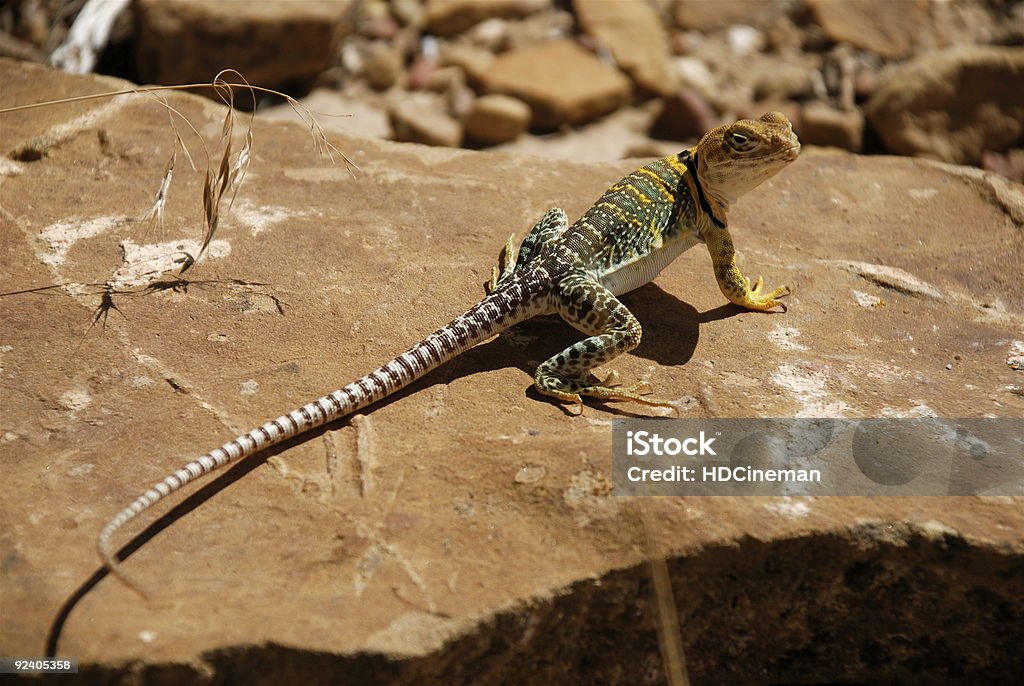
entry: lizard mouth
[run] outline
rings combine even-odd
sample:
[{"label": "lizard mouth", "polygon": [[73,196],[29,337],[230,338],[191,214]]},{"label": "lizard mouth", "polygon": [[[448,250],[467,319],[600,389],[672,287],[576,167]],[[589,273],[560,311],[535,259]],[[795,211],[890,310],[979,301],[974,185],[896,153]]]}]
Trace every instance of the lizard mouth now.
[{"label": "lizard mouth", "polygon": [[778,151],[769,153],[755,157],[749,157],[744,160],[747,162],[753,162],[765,160],[780,159],[784,159],[791,162],[797,158],[801,149],[801,145],[797,143],[793,145]]},{"label": "lizard mouth", "polygon": [[789,161],[797,159],[801,150],[801,146],[798,142],[780,152],[779,156]]}]

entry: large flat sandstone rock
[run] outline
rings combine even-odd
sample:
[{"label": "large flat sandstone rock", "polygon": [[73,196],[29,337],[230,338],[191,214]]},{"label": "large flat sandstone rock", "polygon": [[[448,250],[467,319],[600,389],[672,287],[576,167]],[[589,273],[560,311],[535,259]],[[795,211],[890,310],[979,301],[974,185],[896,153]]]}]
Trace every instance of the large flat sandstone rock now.
[{"label": "large flat sandstone rock", "polygon": [[607,65],[572,41],[558,40],[534,46],[510,51],[499,56],[490,65],[483,76],[485,88],[491,92],[515,96],[527,102],[533,108],[533,125],[545,128],[583,123],[613,111],[627,102],[631,94],[630,82],[621,72]]},{"label": "large flat sandstone rock", "polygon": [[[1024,599],[1024,512],[1020,498],[617,498],[609,496],[610,420],[637,407],[590,408],[577,418],[529,390],[535,365],[579,336],[561,322],[533,321],[479,346],[375,409],[242,463],[152,513],[124,534],[150,526],[123,567],[150,593],[145,601],[111,577],[96,582],[95,535],[106,520],[155,480],[233,435],[363,374],[478,300],[501,244],[556,204],[575,217],[637,161],[597,164],[446,150],[341,136],[333,139],[362,169],[355,174],[316,159],[304,126],[256,120],[252,169],[206,258],[191,270],[189,287],[112,296],[119,310],[90,327],[105,282],[140,245],[166,254],[199,241],[201,180],[180,157],[162,235],[143,222],[173,146],[165,112],[148,96],[130,97],[0,115],[0,459],[4,496],[0,502],[0,655],[39,655],[53,638],[60,654],[81,660],[80,683],[633,684],[661,673],[648,560],[666,558],[693,683],[828,682],[1011,682],[1019,665]],[[1020,416],[1022,323],[1020,190],[981,174],[918,160],[807,154],[740,202],[730,218],[746,272],[795,289],[788,314],[750,314],[723,303],[705,253],[695,249],[625,301],[646,327],[642,346],[613,364],[625,379],[648,377],[660,396],[682,399],[684,416]],[[0,107],[111,89],[112,79],[76,77],[0,59]],[[204,98],[176,94],[168,99],[214,142],[223,112]]]},{"label": "large flat sandstone rock", "polygon": [[137,26],[136,59],[141,78],[147,82],[166,84],[210,82],[221,69],[228,67],[237,69],[253,82],[268,86],[311,77],[327,67],[333,55],[337,33],[342,30],[342,21],[352,4],[352,0],[192,0],[139,0],[136,7]]}]

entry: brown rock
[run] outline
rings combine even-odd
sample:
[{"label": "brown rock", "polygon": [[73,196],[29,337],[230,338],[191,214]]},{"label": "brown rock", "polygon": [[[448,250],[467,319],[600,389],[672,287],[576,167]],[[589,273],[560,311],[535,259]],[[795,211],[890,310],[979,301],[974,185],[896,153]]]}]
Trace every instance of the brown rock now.
[{"label": "brown rock", "polygon": [[522,101],[508,96],[495,94],[486,95],[476,99],[463,123],[465,132],[468,137],[485,144],[498,144],[513,140],[526,131],[530,122],[530,107]]},{"label": "brown rock", "polygon": [[817,56],[790,53],[786,55],[764,55],[750,60],[750,64],[743,68],[733,70],[737,81],[750,83],[756,99],[800,99],[808,97],[813,91],[813,79],[820,61]]},{"label": "brown rock", "polygon": [[718,117],[709,103],[696,91],[684,89],[671,96],[662,99],[662,107],[651,126],[650,135],[656,138],[680,141],[692,141],[700,138],[704,133],[718,124]]},{"label": "brown rock", "polygon": [[902,154],[921,156],[961,164],[977,164],[984,150],[999,151],[1005,150],[1024,135],[1024,50],[1017,48],[975,47],[928,54],[893,69],[864,108],[871,125],[889,149]]},{"label": "brown rock", "polygon": [[463,135],[460,124],[448,114],[444,99],[431,93],[420,92],[404,95],[389,105],[389,112],[395,140],[405,142],[414,142],[432,146],[459,147]]},{"label": "brown rock", "polygon": [[764,49],[766,41],[764,34],[756,28],[746,25],[736,25],[728,28],[724,35],[731,55],[744,61],[750,60]]},{"label": "brown rock", "polygon": [[507,49],[508,41],[509,20],[498,18],[491,18],[477,24],[465,32],[462,38],[468,42],[491,52],[500,52]]},{"label": "brown rock", "polygon": [[462,69],[456,66],[445,66],[430,71],[423,80],[421,86],[424,89],[440,93],[450,92],[454,88],[466,84],[466,74]]},{"label": "brown rock", "polygon": [[828,147],[834,147],[853,152],[859,151],[862,147],[864,124],[864,117],[859,110],[839,110],[823,102],[818,101],[805,105],[802,110],[800,128],[794,128],[801,141],[807,144]]},{"label": "brown rock", "polygon": [[703,60],[693,57],[677,57],[672,61],[677,80],[683,88],[695,90],[703,96],[717,91],[717,81],[716,77]]},{"label": "brown rock", "polygon": [[532,14],[522,19],[508,23],[507,49],[520,49],[557,39],[572,38],[575,28],[575,19],[571,13],[560,9],[551,9]]},{"label": "brown rock", "polygon": [[409,68],[407,75],[409,89],[425,89],[433,74],[438,68],[438,60],[419,54],[414,58],[412,63]]},{"label": "brown rock", "polygon": [[[460,70],[458,76],[452,79],[448,88],[445,92],[448,103],[448,111],[457,119],[462,120],[467,116],[477,98],[475,91],[467,84]],[[448,67],[444,69],[458,69],[454,67]]]},{"label": "brown rock", "polygon": [[420,27],[425,20],[425,11],[421,0],[390,0],[390,9],[394,16],[406,26],[416,27]]},{"label": "brown rock", "polygon": [[381,41],[374,41],[368,45],[363,57],[363,68],[368,81],[372,87],[378,90],[386,90],[395,84],[402,72],[402,53],[390,43]]},{"label": "brown rock", "polygon": [[620,67],[630,76],[640,89],[648,92],[665,95],[672,93],[678,86],[670,61],[671,54],[668,35],[660,17],[652,5],[646,0],[620,0],[614,3],[603,0],[574,0],[573,5],[583,30],[611,52]]},{"label": "brown rock", "polygon": [[[532,321],[473,349],[355,421],[341,421],[241,464],[170,499],[124,531],[116,544],[136,543],[122,568],[150,593],[147,603],[111,576],[99,577],[93,538],[106,519],[157,479],[220,442],[368,371],[477,301],[501,244],[557,203],[574,219],[636,161],[599,164],[431,148],[343,136],[334,140],[364,171],[355,175],[317,160],[304,127],[257,121],[253,168],[219,231],[219,250],[193,267],[193,288],[112,295],[125,315],[88,329],[101,294],[69,284],[102,282],[123,264],[123,243],[195,240],[203,179],[180,160],[162,239],[122,216],[145,216],[173,145],[165,111],[150,97],[136,96],[0,115],[0,248],[2,381],[0,432],[3,653],[38,656],[52,628],[59,654],[79,658],[78,682],[99,683],[614,684],[659,680],[658,605],[651,598],[650,562],[665,562],[685,630],[680,637],[692,683],[1016,683],[1024,632],[1015,609],[1024,605],[1024,499],[1018,496],[844,498],[754,497],[620,499],[609,495],[611,409],[593,405],[577,418],[528,392],[534,365],[580,336],[560,325]],[[842,414],[854,417],[989,414],[1020,421],[1019,362],[1022,232],[977,171],[913,159],[824,153],[805,156],[734,205],[729,222],[747,273],[794,287],[789,313],[767,316],[724,307],[703,247],[685,254],[652,284],[622,297],[644,326],[643,344],[611,365],[627,380],[647,375],[661,397],[700,395],[684,412],[692,418]],[[129,86],[104,77],[77,77],[0,59],[0,107]],[[851,262],[874,262],[915,275],[952,297],[938,300],[903,294],[876,269],[849,270]],[[215,138],[224,112],[204,99],[169,93],[170,103]],[[32,144],[40,154],[33,162],[10,159],[6,152]],[[63,283],[47,294],[10,292]]]},{"label": "brown rock", "polygon": [[765,35],[767,46],[772,50],[779,53],[790,53],[799,51],[802,47],[803,37],[800,29],[787,15],[780,15],[767,25],[765,29]]},{"label": "brown rock", "polygon": [[993,171],[1009,179],[1018,183],[1024,182],[1024,149],[1014,149],[1002,154],[987,151],[982,154],[981,165],[986,170]]},{"label": "brown rock", "polygon": [[526,101],[532,107],[534,124],[546,128],[556,127],[562,124],[577,124],[585,122],[612,111],[626,103],[630,96],[630,84],[627,78],[572,42],[566,40],[553,42],[502,54],[494,62],[485,75],[484,83],[488,92],[512,95]]},{"label": "brown rock", "polygon": [[427,0],[426,9],[426,30],[441,36],[450,36],[463,32],[478,23],[491,18],[519,18],[551,7],[553,0]]},{"label": "brown rock", "polygon": [[1024,13],[1019,4],[997,5],[981,2],[972,3],[933,3],[931,7],[935,27],[936,43],[934,47],[948,47],[958,45],[989,44],[994,45],[1017,46],[1024,45]]},{"label": "brown rock", "polygon": [[6,57],[21,60],[43,63],[47,63],[47,54],[31,42],[22,40],[5,32],[0,32],[0,57]]},{"label": "brown rock", "polygon": [[170,84],[210,81],[221,70],[229,67],[239,70],[250,82],[270,86],[315,75],[327,67],[334,53],[336,29],[350,6],[350,0],[282,0],[274,2],[243,0],[233,0],[210,3],[206,0],[140,0],[136,6],[138,29],[136,48],[137,68],[145,82]]},{"label": "brown rock", "polygon": [[380,40],[389,40],[393,39],[398,35],[399,27],[398,23],[391,17],[372,16],[367,18],[359,24],[359,31],[360,35],[373,39]]},{"label": "brown rock", "polygon": [[671,46],[674,55],[681,56],[689,56],[697,52],[705,41],[704,34],[696,30],[679,30],[672,33]]},{"label": "brown rock", "polygon": [[865,68],[861,67],[856,71],[853,80],[853,87],[855,96],[857,101],[863,101],[871,98],[878,89],[880,81],[878,71],[872,68]]},{"label": "brown rock", "polygon": [[399,24],[392,15],[387,3],[382,0],[363,0],[354,7],[354,15],[352,19],[354,26],[354,31],[365,37],[380,40],[391,40],[398,34]]},{"label": "brown rock", "polygon": [[717,0],[713,2],[706,0],[677,0],[675,12],[675,23],[681,28],[710,32],[736,25],[745,25],[763,28],[770,26],[778,17],[784,16],[789,3],[785,0]]},{"label": "brown rock", "polygon": [[477,84],[482,83],[495,59],[494,55],[488,51],[477,46],[464,43],[442,42],[439,49],[439,61],[442,66],[457,66],[464,71],[471,82]]},{"label": "brown rock", "polygon": [[888,58],[906,57],[912,53],[918,35],[924,31],[929,21],[928,3],[917,0],[896,1],[886,0],[858,0],[854,2],[831,0],[806,0],[816,22],[822,27],[827,35],[835,42],[845,42]]}]

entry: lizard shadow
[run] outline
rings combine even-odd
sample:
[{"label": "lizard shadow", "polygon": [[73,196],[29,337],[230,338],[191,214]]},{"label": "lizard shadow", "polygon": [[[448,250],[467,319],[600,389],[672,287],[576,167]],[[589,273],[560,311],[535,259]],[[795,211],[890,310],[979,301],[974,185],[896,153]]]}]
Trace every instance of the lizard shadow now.
[{"label": "lizard shadow", "polygon": [[[556,317],[542,317],[522,323],[504,334],[475,347],[400,391],[377,403],[374,408],[386,406],[434,385],[451,383],[455,379],[510,367],[517,367],[525,372],[524,394],[539,401],[560,406],[567,414],[575,414],[566,406],[557,404],[536,392],[531,381],[537,364],[581,339],[581,334]],[[632,353],[662,365],[683,365],[691,359],[699,340],[699,324],[743,313],[742,308],[728,304],[702,313],[654,284],[648,284],[621,299],[642,323],[648,322],[642,344]],[[352,416],[346,416],[326,425],[307,431],[231,465],[224,472],[183,499],[120,547],[114,557],[119,562],[123,562],[170,526],[264,463],[270,458],[295,446],[347,425]],[[64,626],[77,604],[111,572],[101,566],[76,588],[61,605],[48,630],[45,649],[46,656],[55,656]],[[615,415],[642,417],[651,415],[629,412],[609,403],[592,403],[603,410]]]},{"label": "lizard shadow", "polygon": [[[197,508],[229,486],[263,464],[270,458],[299,444],[319,436],[344,420],[330,424],[316,428],[282,442],[229,466],[224,472],[186,497],[138,533],[116,551],[114,558],[119,564],[124,562],[150,541],[181,518]],[[71,613],[81,600],[106,577],[112,575],[106,567],[101,566],[76,588],[60,606],[47,632],[45,651],[47,657],[55,657],[62,631]]]}]

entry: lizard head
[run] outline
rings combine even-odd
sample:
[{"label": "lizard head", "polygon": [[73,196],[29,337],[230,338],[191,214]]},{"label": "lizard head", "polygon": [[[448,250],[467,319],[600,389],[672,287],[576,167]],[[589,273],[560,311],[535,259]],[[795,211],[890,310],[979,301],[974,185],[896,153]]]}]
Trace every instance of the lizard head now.
[{"label": "lizard head", "polygon": [[704,191],[708,196],[716,215],[721,211],[720,219],[724,219],[725,212],[736,199],[774,175],[799,156],[800,144],[787,117],[780,112],[768,112],[756,120],[744,119],[729,125],[718,127],[707,132],[695,148],[698,176]]}]

